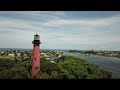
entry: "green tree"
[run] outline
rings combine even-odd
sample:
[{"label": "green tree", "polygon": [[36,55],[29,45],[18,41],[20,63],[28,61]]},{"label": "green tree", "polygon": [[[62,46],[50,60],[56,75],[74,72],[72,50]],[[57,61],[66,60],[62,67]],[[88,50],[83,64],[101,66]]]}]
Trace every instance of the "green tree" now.
[{"label": "green tree", "polygon": [[41,64],[40,68],[42,72],[46,72],[49,76],[50,75],[52,71],[56,71],[59,72],[60,70],[56,64],[55,63],[51,63],[50,61],[43,59],[41,59]]},{"label": "green tree", "polygon": [[63,57],[55,61],[57,63],[52,63],[49,61],[43,58],[41,58],[40,71],[36,76],[36,78],[32,78],[31,76],[32,60],[30,59],[25,59],[20,61],[16,59],[17,60],[1,59],[0,62],[0,79],[110,79],[112,77],[112,73],[104,70],[99,69],[96,65],[92,64],[85,60],[81,60],[81,59],[70,56],[69,57],[63,56]]},{"label": "green tree", "polygon": [[111,77],[111,73],[106,71],[102,71],[95,65],[90,63],[85,60],[81,60],[81,59],[69,56],[70,57],[65,57],[64,61],[63,59],[59,60],[59,62],[57,64],[60,69],[61,72],[63,76],[63,78],[70,79],[99,79],[106,78],[110,77],[109,78]]},{"label": "green tree", "polygon": [[16,61],[17,58],[17,54],[15,50],[14,52],[14,58]]},{"label": "green tree", "polygon": [[38,79],[50,79],[49,75],[45,72],[41,72],[43,73],[40,73]]},{"label": "green tree", "polygon": [[21,52],[21,59],[24,59],[24,54],[25,53]]},{"label": "green tree", "polygon": [[58,73],[57,71],[52,71],[50,77],[52,79],[58,79],[59,74]]},{"label": "green tree", "polygon": [[0,79],[26,79],[30,76],[28,71],[27,71],[25,67],[14,67],[9,70],[4,71],[0,72]]}]

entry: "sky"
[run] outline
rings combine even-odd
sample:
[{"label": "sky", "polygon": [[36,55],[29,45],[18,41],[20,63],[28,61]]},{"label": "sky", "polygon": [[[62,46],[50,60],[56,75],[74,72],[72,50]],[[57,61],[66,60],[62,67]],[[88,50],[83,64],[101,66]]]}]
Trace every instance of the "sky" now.
[{"label": "sky", "polygon": [[45,49],[57,49],[86,50],[94,49],[115,50],[120,50],[120,11],[0,11],[0,48],[28,48],[32,49],[33,47],[32,40],[33,42],[34,36],[37,32],[40,36],[40,42],[41,40],[40,48]]}]

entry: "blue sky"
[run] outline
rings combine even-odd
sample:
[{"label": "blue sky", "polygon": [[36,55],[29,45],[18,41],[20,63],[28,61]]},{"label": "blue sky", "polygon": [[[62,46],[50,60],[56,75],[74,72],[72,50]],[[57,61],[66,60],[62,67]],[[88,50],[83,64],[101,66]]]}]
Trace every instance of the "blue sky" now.
[{"label": "blue sky", "polygon": [[32,41],[34,37],[34,34],[38,33],[40,35],[40,39],[42,43],[40,47],[43,49],[72,49],[83,50],[87,50],[95,48],[109,50],[120,50],[120,11],[0,11],[0,48],[33,48]]}]

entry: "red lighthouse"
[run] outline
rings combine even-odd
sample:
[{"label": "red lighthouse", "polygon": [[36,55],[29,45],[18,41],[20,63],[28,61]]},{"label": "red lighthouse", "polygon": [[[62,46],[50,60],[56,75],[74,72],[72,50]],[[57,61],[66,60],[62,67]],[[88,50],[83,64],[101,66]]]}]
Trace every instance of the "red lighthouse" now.
[{"label": "red lighthouse", "polygon": [[40,50],[39,45],[41,44],[40,40],[40,36],[36,33],[36,35],[34,35],[34,39],[32,43],[35,44],[33,46],[33,50],[32,63],[32,77],[36,77],[35,76],[40,70]]}]

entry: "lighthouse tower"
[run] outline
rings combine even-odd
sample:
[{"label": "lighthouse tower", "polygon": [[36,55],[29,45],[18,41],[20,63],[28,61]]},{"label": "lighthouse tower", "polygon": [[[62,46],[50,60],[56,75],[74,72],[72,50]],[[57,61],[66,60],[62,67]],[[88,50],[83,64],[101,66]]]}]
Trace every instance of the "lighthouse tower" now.
[{"label": "lighthouse tower", "polygon": [[36,33],[36,35],[34,35],[34,39],[32,43],[35,44],[33,46],[33,50],[32,63],[32,77],[36,77],[35,76],[40,70],[40,50],[39,45],[41,44],[40,40],[40,36]]}]

